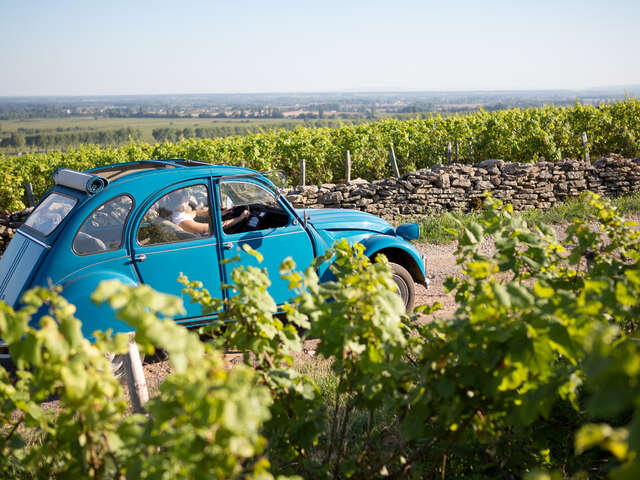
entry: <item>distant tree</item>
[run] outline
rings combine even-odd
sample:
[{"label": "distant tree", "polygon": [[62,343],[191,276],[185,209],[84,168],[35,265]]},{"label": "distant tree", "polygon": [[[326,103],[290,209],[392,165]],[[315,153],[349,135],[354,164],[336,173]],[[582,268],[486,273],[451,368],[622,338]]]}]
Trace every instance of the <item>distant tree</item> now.
[{"label": "distant tree", "polygon": [[129,136],[134,140],[138,141],[142,139],[142,131],[138,128],[134,129],[129,129],[132,131],[131,132]]},{"label": "distant tree", "polygon": [[167,140],[169,134],[169,130],[166,126],[162,128],[156,128],[152,130],[152,135],[154,139],[158,142],[163,142]]},{"label": "distant tree", "polygon": [[194,132],[193,128],[189,127],[185,127],[182,132],[182,134],[185,139],[194,137]]},{"label": "distant tree", "polygon": [[118,128],[120,129],[116,129],[113,133],[113,139],[116,144],[120,144],[122,143],[126,140],[127,136],[127,129],[123,128]]},{"label": "distant tree", "polygon": [[17,149],[22,148],[26,145],[26,140],[24,134],[20,133],[12,132],[9,138],[9,145]]}]

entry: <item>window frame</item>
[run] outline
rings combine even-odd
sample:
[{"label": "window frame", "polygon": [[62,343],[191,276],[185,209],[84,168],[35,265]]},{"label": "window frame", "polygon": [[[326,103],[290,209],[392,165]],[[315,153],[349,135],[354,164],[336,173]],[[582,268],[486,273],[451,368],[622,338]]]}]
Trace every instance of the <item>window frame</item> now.
[{"label": "window frame", "polygon": [[[274,199],[275,204],[279,206],[283,213],[287,215],[288,219],[286,224],[276,228],[285,228],[291,225],[297,217],[291,213],[285,204],[281,200],[283,196],[279,189],[275,188],[269,184],[265,184],[258,179],[258,182],[254,175],[240,175],[236,176],[232,175],[225,177],[219,177],[217,184],[217,194],[220,206],[222,203],[222,192],[221,188],[224,183],[241,183],[254,186],[264,191]],[[222,223],[222,219],[220,215],[220,233],[226,237],[247,233],[247,231],[230,233],[225,232]],[[251,232],[262,232],[270,229],[268,228],[256,230],[248,230]]]},{"label": "window frame", "polygon": [[[148,248],[152,247],[170,245],[201,240],[209,240],[212,238],[217,238],[216,233],[216,220],[212,211],[212,198],[209,180],[200,178],[192,180],[195,183],[189,183],[186,185],[172,185],[151,196],[151,200],[147,202],[147,206],[137,218],[139,219],[134,226],[136,230],[132,232],[136,248]],[[197,186],[203,186],[207,195],[207,199],[209,210],[209,215],[211,230],[209,234],[205,236],[196,236],[195,233],[193,238],[187,238],[157,243],[145,244],[141,244],[138,237],[139,232],[145,216],[153,206],[166,196],[179,190]],[[177,229],[181,227],[176,225]],[[183,231],[188,234],[189,232]]]}]

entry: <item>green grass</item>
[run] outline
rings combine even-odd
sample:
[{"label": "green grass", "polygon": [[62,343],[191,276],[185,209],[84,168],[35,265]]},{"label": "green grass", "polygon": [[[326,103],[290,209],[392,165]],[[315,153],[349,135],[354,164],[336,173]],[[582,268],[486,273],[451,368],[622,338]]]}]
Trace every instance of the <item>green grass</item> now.
[{"label": "green grass", "polygon": [[[478,219],[481,214],[480,212],[445,212],[426,215],[418,220],[421,227],[421,242],[432,244],[444,244],[454,241],[457,237],[457,232],[460,227],[456,220],[457,218],[465,226]],[[553,225],[569,223],[575,218],[587,219],[591,213],[588,205],[578,199],[564,202],[545,210],[536,209],[524,211],[518,214],[529,221]],[[640,213],[640,193],[610,199],[613,205],[624,215],[630,215]]]},{"label": "green grass", "polygon": [[328,402],[335,399],[335,395],[338,385],[338,379],[333,372],[331,368],[332,361],[325,359],[320,356],[311,359],[297,360],[294,364],[294,368],[302,375],[307,376],[313,380],[319,388],[324,399]]}]

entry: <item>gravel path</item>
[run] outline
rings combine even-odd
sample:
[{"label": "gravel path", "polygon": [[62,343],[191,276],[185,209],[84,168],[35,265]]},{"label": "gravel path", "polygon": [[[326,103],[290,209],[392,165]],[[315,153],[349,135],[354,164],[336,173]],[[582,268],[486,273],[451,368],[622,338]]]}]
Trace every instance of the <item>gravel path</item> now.
[{"label": "gravel path", "polygon": [[[446,292],[443,285],[448,276],[455,276],[461,271],[461,266],[456,264],[456,259],[455,252],[457,249],[457,242],[451,242],[451,243],[439,245],[433,245],[424,243],[416,245],[417,249],[426,257],[427,269],[427,273],[431,279],[429,290],[419,285],[416,286],[416,306],[423,305],[431,305],[438,301],[442,304],[442,308],[434,313],[432,317],[443,318],[451,317],[456,309],[456,304],[453,295]],[[493,244],[489,239],[485,239],[481,244],[480,251],[485,254],[490,255],[495,251]]]}]

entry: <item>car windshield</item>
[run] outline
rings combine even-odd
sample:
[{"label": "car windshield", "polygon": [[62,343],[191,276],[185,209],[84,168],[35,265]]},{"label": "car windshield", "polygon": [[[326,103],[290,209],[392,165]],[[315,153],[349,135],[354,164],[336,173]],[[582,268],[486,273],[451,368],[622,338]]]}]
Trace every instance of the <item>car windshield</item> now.
[{"label": "car windshield", "polygon": [[47,236],[52,233],[55,229],[63,220],[73,208],[77,202],[75,198],[56,193],[53,193],[44,199],[25,221],[25,225],[43,235]]}]

